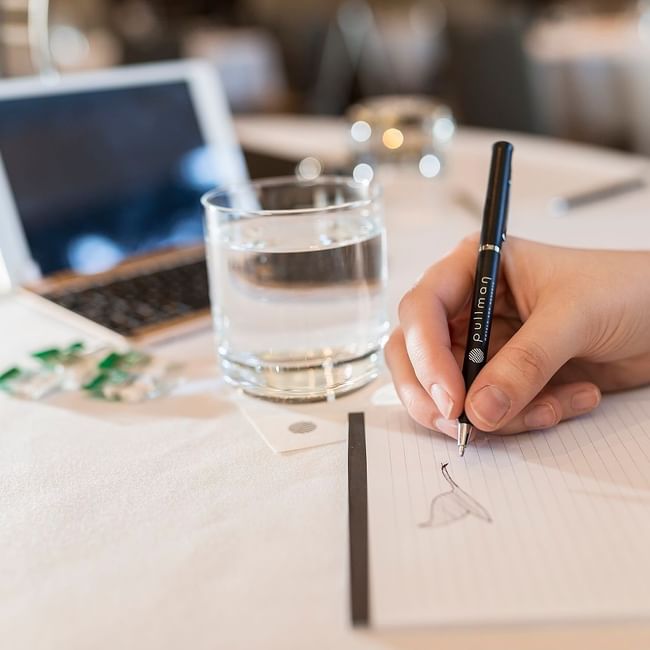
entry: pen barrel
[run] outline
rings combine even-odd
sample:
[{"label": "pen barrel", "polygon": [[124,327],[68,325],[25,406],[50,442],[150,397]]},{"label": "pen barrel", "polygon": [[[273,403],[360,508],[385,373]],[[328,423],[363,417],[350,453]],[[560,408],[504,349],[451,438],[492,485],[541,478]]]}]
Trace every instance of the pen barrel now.
[{"label": "pen barrel", "polygon": [[468,329],[465,359],[462,370],[466,388],[469,388],[487,361],[497,280],[500,263],[500,253],[492,250],[485,250],[480,252],[478,256]]},{"label": "pen barrel", "polygon": [[[475,279],[468,325],[467,341],[462,373],[467,392],[487,361],[497,281],[499,272],[501,247],[505,241],[507,222],[513,148],[509,142],[502,141],[493,144],[490,172],[478,254]],[[459,424],[472,424],[464,411],[459,418]],[[461,443],[461,430],[459,426],[459,446]]]},{"label": "pen barrel", "polygon": [[489,177],[480,241],[480,245],[492,245],[501,246],[505,236],[507,221],[513,149],[512,143],[502,141],[494,144]]}]

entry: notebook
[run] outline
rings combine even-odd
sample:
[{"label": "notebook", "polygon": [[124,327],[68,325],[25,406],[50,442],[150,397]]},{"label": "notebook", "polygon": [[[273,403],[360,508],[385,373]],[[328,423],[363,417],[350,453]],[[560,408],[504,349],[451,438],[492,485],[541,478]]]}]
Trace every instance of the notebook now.
[{"label": "notebook", "polygon": [[483,436],[469,447],[463,459],[458,457],[456,441],[416,425],[401,407],[375,408],[365,415],[365,424],[350,419],[350,538],[352,619],[355,624],[377,627],[498,625],[509,624],[650,620],[650,391],[606,397],[598,410],[589,416],[565,422],[550,431],[508,436]]}]

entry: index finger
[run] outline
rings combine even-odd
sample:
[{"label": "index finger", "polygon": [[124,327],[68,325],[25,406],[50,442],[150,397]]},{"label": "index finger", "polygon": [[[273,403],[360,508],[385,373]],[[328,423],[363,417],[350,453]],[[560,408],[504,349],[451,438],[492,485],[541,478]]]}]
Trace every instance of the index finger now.
[{"label": "index finger", "polygon": [[477,235],[464,240],[451,253],[429,268],[417,284],[404,297],[400,303],[399,310],[400,321],[409,358],[419,382],[426,391],[434,400],[441,413],[448,419],[458,417],[462,411],[465,395],[465,387],[460,368],[452,352],[448,321],[454,318],[467,303],[471,295],[476,261]]}]

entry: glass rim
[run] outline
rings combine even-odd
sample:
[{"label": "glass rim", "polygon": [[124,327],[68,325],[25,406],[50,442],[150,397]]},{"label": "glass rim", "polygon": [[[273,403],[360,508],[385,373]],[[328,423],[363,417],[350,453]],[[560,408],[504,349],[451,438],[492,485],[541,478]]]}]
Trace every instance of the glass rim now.
[{"label": "glass rim", "polygon": [[[214,210],[223,214],[257,217],[264,216],[288,216],[315,213],[323,213],[362,208],[370,205],[382,196],[382,189],[378,182],[367,182],[355,180],[352,176],[338,175],[325,175],[312,179],[301,179],[294,176],[282,176],[253,180],[213,189],[205,193],[201,198],[201,203],[206,210]],[[286,186],[315,187],[326,184],[362,188],[368,188],[368,196],[362,199],[352,200],[337,204],[318,207],[244,210],[237,208],[215,205],[212,201],[217,197],[252,188],[261,188]]]},{"label": "glass rim", "polygon": [[407,95],[393,95],[373,96],[359,101],[348,108],[346,114],[348,121],[352,122],[361,120],[373,124],[378,124],[382,126],[401,124],[419,120],[425,123],[434,122],[442,118],[453,118],[453,113],[450,107],[438,98],[432,96],[415,94]]}]

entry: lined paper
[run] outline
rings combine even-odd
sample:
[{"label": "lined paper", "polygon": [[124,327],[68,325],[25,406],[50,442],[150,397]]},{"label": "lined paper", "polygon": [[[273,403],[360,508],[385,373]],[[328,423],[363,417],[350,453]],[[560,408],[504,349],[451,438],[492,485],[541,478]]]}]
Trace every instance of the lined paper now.
[{"label": "lined paper", "polygon": [[456,441],[416,425],[400,407],[376,409],[366,415],[371,624],[379,626],[406,625],[455,625],[650,618],[650,400],[627,401],[618,396],[605,399],[595,414],[565,423],[549,431],[510,436],[487,436],[469,446],[463,459],[458,457]]}]

